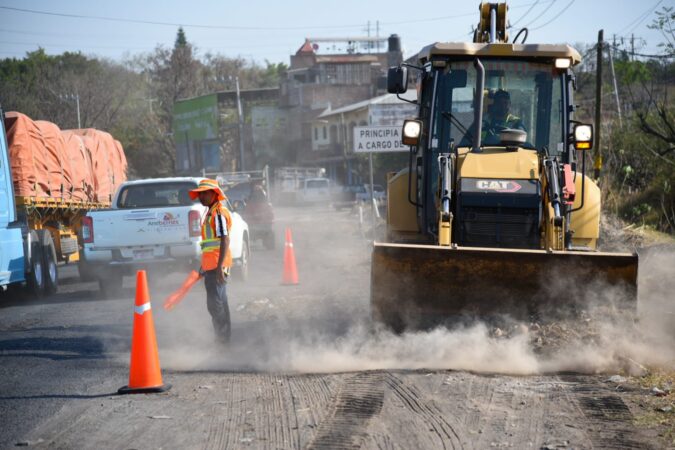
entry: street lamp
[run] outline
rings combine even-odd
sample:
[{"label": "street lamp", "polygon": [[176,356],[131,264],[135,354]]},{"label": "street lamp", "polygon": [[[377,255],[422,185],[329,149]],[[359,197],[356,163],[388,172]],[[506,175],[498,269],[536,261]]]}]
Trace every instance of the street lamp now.
[{"label": "street lamp", "polygon": [[79,99],[79,94],[77,93],[73,94],[72,93],[68,94],[63,94],[59,96],[63,100],[75,100],[76,104],[77,111],[77,115],[78,129],[82,128],[81,124],[80,105]]}]

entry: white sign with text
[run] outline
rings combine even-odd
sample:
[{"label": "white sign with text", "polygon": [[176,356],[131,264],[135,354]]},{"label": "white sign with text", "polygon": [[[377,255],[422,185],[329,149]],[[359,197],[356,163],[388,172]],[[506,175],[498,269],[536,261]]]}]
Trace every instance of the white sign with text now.
[{"label": "white sign with text", "polygon": [[404,152],[409,150],[409,147],[404,145],[401,141],[401,137],[402,127],[380,126],[368,126],[364,127],[355,127],[353,139],[355,153],[373,153],[396,152]]}]

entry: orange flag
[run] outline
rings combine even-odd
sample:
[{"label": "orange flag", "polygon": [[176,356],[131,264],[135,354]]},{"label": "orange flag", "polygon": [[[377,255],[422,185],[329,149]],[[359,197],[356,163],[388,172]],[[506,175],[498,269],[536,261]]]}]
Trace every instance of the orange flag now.
[{"label": "orange flag", "polygon": [[163,305],[164,309],[169,310],[173,309],[176,305],[182,301],[185,296],[197,282],[201,279],[201,275],[196,271],[192,270],[187,278],[183,283],[177,290],[167,297]]}]

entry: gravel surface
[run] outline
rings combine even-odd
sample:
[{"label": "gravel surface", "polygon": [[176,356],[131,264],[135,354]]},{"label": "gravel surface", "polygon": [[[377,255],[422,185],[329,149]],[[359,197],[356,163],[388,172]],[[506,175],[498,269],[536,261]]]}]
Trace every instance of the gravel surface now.
[{"label": "gravel surface", "polygon": [[[246,283],[232,281],[228,289],[234,332],[229,347],[216,346],[201,284],[171,313],[160,308],[163,296],[179,285],[185,275],[151,271],[153,310],[164,380],[174,387],[164,394],[124,396],[112,394],[127,381],[134,281],[128,277],[121,299],[102,300],[92,284],[78,283],[73,266],[60,268],[66,279],[57,295],[34,302],[0,296],[0,449],[23,445],[40,448],[387,448],[665,448],[659,429],[635,425],[645,412],[642,399],[652,394],[615,383],[657,364],[667,365],[675,362],[667,326],[657,321],[648,322],[655,333],[646,338],[641,324],[629,326],[589,313],[570,322],[548,321],[484,323],[395,335],[369,324],[369,245],[354,213],[323,208],[277,208],[277,242],[282,243],[283,228],[292,226],[300,285],[281,286],[283,247],[270,251],[254,247],[250,278]],[[645,253],[644,262],[653,267],[642,291],[653,317],[662,318],[672,307],[673,282],[664,276],[675,252],[670,248]]]}]

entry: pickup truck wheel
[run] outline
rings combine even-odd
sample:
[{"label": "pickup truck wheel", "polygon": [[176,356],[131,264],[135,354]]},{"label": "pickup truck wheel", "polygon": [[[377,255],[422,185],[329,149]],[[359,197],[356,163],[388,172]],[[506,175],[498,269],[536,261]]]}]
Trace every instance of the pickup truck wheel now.
[{"label": "pickup truck wheel", "polygon": [[28,289],[31,294],[36,297],[43,297],[45,290],[45,277],[43,260],[42,249],[37,233],[34,231],[30,231],[30,256],[29,265],[31,272],[27,280]]},{"label": "pickup truck wheel", "polygon": [[123,286],[123,275],[121,271],[117,270],[110,270],[106,272],[105,276],[99,276],[98,280],[102,295],[106,298],[113,298],[121,295]]},{"label": "pickup truck wheel", "polygon": [[242,252],[242,254],[239,260],[239,265],[234,266],[234,274],[236,278],[241,281],[246,281],[248,277],[248,268],[250,253],[250,251],[248,239],[244,238]]},{"label": "pickup truck wheel", "polygon": [[49,295],[56,293],[58,288],[58,271],[56,261],[56,252],[54,243],[51,234],[48,230],[39,230],[38,233],[39,240],[42,250],[45,293]]}]

